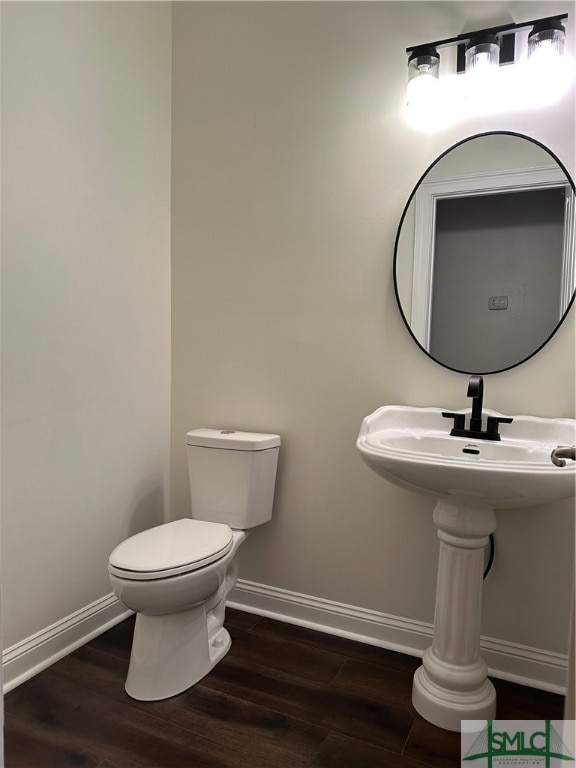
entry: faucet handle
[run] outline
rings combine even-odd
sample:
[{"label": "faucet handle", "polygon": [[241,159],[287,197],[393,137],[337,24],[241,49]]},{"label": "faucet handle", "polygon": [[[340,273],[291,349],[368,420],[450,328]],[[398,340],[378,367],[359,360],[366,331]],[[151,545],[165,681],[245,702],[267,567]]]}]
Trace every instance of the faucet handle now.
[{"label": "faucet handle", "polygon": [[465,426],[465,414],[459,413],[446,412],[442,412],[442,417],[447,418],[452,418],[454,421],[454,425],[451,434],[453,434],[455,430],[464,430]]},{"label": "faucet handle", "polygon": [[508,424],[513,422],[513,418],[509,417],[498,417],[488,416],[487,421],[487,434],[494,435],[498,436],[492,439],[500,440],[499,429],[499,424],[504,423]]}]

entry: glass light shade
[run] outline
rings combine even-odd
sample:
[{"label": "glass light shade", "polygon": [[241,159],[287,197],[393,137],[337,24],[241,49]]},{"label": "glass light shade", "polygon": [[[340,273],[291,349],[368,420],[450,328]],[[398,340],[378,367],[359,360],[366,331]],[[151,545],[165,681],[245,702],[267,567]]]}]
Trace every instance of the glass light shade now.
[{"label": "glass light shade", "polygon": [[410,80],[407,87],[405,112],[406,118],[412,127],[422,131],[433,130],[432,124],[438,112],[438,98],[440,87],[439,79],[429,74],[422,74]]},{"label": "glass light shade", "polygon": [[528,54],[529,58],[536,56],[544,51],[548,51],[547,55],[555,55],[558,57],[562,57],[564,49],[565,37],[565,28],[557,21],[551,21],[549,22],[541,22],[535,26],[528,38]]},{"label": "glass light shade", "polygon": [[439,74],[439,65],[440,57],[436,50],[432,47],[427,46],[415,50],[410,57],[408,62],[409,76],[409,82],[417,78],[427,76],[438,78]]},{"label": "glass light shade", "polygon": [[474,39],[469,43],[466,52],[466,73],[482,70],[483,71],[497,69],[499,65],[499,55],[500,47],[496,38],[491,35],[486,35],[481,38]]},{"label": "glass light shade", "polygon": [[406,95],[405,116],[410,125],[415,129],[427,132],[437,130],[440,96],[441,89],[439,79],[439,64],[440,58],[436,49],[431,46],[423,46],[413,51],[408,61],[409,79]]},{"label": "glass light shade", "polygon": [[466,69],[465,73],[466,83],[466,105],[469,115],[473,116],[486,114],[498,109],[495,104],[496,87],[499,73],[499,55],[500,47],[495,35],[485,34],[473,38],[467,46],[466,55]]},{"label": "glass light shade", "polygon": [[531,105],[537,107],[546,106],[560,99],[571,88],[574,72],[573,63],[568,55],[564,55],[565,30],[558,20],[549,20],[537,23],[528,38],[528,53],[527,64],[525,68],[526,90],[530,95]]}]

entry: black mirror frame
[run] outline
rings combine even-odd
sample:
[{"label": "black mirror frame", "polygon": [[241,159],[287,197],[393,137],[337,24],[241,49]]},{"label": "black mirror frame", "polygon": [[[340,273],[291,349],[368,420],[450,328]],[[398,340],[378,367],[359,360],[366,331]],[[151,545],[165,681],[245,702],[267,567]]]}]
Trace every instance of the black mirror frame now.
[{"label": "black mirror frame", "polygon": [[475,139],[488,136],[500,135],[511,136],[527,140],[538,146],[550,155],[564,173],[575,195],[576,189],[574,182],[563,163],[559,159],[549,148],[539,141],[527,135],[512,131],[489,131],[472,135],[454,144],[439,155],[423,173],[414,187],[404,208],[397,231],[394,248],[393,272],[394,288],[397,304],[402,318],[412,338],[417,345],[431,360],[447,369],[468,375],[490,375],[504,372],[524,363],[536,355],[542,348],[548,344],[565,320],[575,302],[576,290],[572,292],[572,297],[564,313],[553,330],[543,343],[538,346],[532,353],[515,363],[504,368],[489,371],[469,370],[464,370],[450,366],[437,359],[425,349],[415,336],[404,313],[400,299],[397,275],[398,246],[403,224],[410,205],[420,185],[433,168],[451,151]]}]

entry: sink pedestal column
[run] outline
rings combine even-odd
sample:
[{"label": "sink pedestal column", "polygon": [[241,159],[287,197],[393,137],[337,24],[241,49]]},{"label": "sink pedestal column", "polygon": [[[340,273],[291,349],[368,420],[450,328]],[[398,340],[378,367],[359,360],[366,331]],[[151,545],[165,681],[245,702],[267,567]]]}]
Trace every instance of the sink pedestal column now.
[{"label": "sink pedestal column", "polygon": [[481,606],[484,563],[484,549],[496,527],[494,509],[469,505],[461,501],[443,499],[438,501],[434,511],[434,521],[437,525],[440,548],[433,641],[424,654],[423,664],[414,675],[412,699],[415,709],[428,721],[442,728],[460,732],[462,719],[494,719],[496,709],[496,695],[493,685],[487,678],[487,666],[479,653],[481,626]]}]

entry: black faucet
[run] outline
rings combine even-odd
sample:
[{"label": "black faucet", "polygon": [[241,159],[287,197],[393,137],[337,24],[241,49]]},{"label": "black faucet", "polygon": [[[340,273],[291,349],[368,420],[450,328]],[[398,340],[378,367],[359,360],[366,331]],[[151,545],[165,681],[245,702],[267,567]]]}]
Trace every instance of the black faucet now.
[{"label": "black faucet", "polygon": [[472,410],[470,420],[470,430],[480,432],[482,431],[482,417],[483,395],[483,377],[475,375],[470,377],[467,393],[467,397],[472,397]]},{"label": "black faucet", "polygon": [[465,427],[465,414],[461,413],[442,412],[442,417],[454,419],[454,427],[450,432],[450,436],[468,437],[466,438],[500,441],[501,439],[498,429],[500,423],[512,423],[513,419],[508,417],[487,416],[487,430],[482,430],[483,384],[483,377],[479,375],[472,375],[469,381],[467,396],[472,398],[472,408],[468,430]]}]

